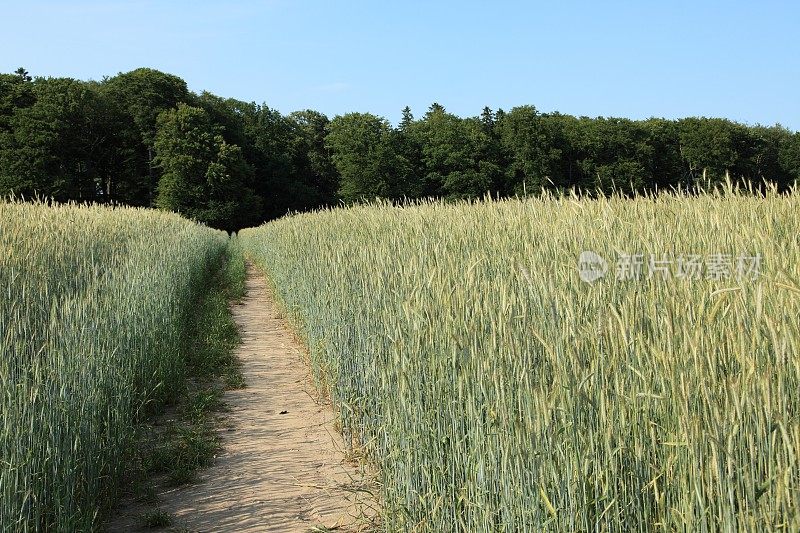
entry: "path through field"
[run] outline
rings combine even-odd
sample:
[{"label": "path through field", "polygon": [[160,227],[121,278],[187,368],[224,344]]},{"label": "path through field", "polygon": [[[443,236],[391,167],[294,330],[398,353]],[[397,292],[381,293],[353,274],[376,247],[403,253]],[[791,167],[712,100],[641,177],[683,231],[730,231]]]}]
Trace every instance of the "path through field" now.
[{"label": "path through field", "polygon": [[333,426],[333,413],[330,406],[319,404],[301,348],[283,322],[262,275],[248,266],[247,296],[232,309],[243,340],[238,352],[247,388],[225,392],[224,400],[231,410],[225,414],[228,431],[223,429],[221,454],[211,467],[202,471],[197,484],[159,494],[160,507],[174,516],[176,527],[199,532],[296,532],[339,528],[337,531],[358,529],[364,496],[355,494],[364,481],[357,468],[345,459],[343,441]]}]

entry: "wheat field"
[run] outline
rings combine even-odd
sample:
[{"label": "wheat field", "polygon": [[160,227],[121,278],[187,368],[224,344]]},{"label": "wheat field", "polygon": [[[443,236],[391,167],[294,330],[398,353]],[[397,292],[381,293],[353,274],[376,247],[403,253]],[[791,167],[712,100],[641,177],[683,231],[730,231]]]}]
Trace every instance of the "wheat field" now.
[{"label": "wheat field", "polygon": [[0,523],[5,531],[88,531],[97,528],[117,486],[136,419],[152,404],[169,396],[181,381],[183,321],[204,276],[226,247],[227,235],[169,214],[150,210],[0,201],[0,490]]},{"label": "wheat field", "polygon": [[[392,531],[674,531],[797,530],[800,526],[800,212],[799,194],[756,196],[728,189],[706,194],[664,194],[657,197],[592,199],[549,195],[536,199],[447,204],[427,203],[401,208],[384,204],[334,209],[293,216],[240,232],[240,240],[250,257],[267,273],[295,326],[308,344],[317,382],[331,393],[345,435],[378,467],[383,528]],[[580,253],[589,250],[609,261],[607,275],[591,283],[582,281],[576,266]],[[641,275],[627,276],[619,265],[624,257],[644,258]],[[677,275],[692,256],[704,260],[695,276]],[[741,259],[758,257],[757,268],[739,271]],[[663,268],[650,276],[648,258]]]}]

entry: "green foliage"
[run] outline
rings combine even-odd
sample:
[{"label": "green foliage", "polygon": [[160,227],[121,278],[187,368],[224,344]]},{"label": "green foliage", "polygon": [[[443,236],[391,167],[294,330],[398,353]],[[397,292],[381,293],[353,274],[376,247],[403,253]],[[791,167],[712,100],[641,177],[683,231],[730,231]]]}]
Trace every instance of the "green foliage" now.
[{"label": "green foliage", "polygon": [[121,103],[131,118],[133,123],[146,146],[154,146],[157,131],[157,120],[160,113],[167,110],[175,108],[179,103],[186,103],[190,101],[190,95],[185,81],[178,77],[148,68],[140,68],[126,73],[121,73],[104,81],[103,85],[104,89],[110,98]]},{"label": "green foliage", "polygon": [[797,132],[792,135],[782,135],[779,141],[778,155],[780,167],[783,170],[787,177],[786,181],[790,183],[800,181],[800,132]]},{"label": "green foliage", "polygon": [[155,529],[172,526],[173,520],[172,516],[167,512],[161,509],[156,509],[145,513],[142,519],[143,524],[146,528]]},{"label": "green foliage", "polygon": [[555,167],[561,154],[546,126],[546,118],[541,116],[533,106],[523,106],[514,108],[497,123],[503,146],[512,157],[506,172],[510,191],[520,195],[530,192],[537,192],[546,187],[557,172]]},{"label": "green foliage", "polygon": [[428,194],[434,196],[444,196],[448,198],[478,197],[493,190],[500,172],[496,162],[487,156],[492,155],[491,145],[492,137],[486,130],[483,123],[477,119],[462,119],[445,111],[441,105],[433,104],[423,119],[413,124],[410,129],[411,135],[422,147],[422,160],[425,170],[425,187]]},{"label": "green foliage", "polygon": [[[590,194],[617,192],[630,195],[681,188],[709,187],[728,179],[735,183],[751,182],[761,190],[769,182],[785,192],[800,176],[797,134],[779,126],[747,126],[723,119],[694,117],[676,121],[657,119],[637,121],[615,118],[591,118],[539,112],[534,106],[518,106],[507,112],[484,107],[479,116],[460,118],[436,103],[418,120],[407,106],[396,129],[380,116],[352,112],[332,119],[311,109],[284,115],[266,105],[220,97],[207,92],[191,94],[182,78],[142,67],[93,83],[64,78],[33,78],[23,69],[0,75],[0,194],[37,195],[62,200],[83,200],[141,206],[161,205],[230,231],[296,212],[378,198],[395,201],[427,197],[453,199],[537,194],[574,189]],[[187,122],[178,128],[177,115]]]},{"label": "green foliage", "polygon": [[295,195],[301,199],[305,199],[306,207],[317,207],[333,204],[337,201],[337,191],[339,183],[339,177],[329,151],[325,144],[325,139],[328,133],[330,121],[324,114],[311,110],[307,110],[292,113],[287,117],[292,127],[291,145],[289,151],[292,157],[293,173],[299,189],[295,191]]},{"label": "green foliage", "polygon": [[110,190],[108,195],[110,200],[117,200],[130,205],[153,206],[159,176],[158,171],[154,166],[154,144],[157,128],[157,118],[160,113],[173,108],[179,103],[191,102],[192,98],[185,81],[176,76],[147,68],[139,68],[104,80],[100,87],[108,101],[121,108],[124,116],[117,124],[116,136],[122,140],[127,152],[120,155],[120,161],[124,162],[124,167],[116,177],[118,185],[116,190]]},{"label": "green foliage", "polygon": [[220,127],[215,125],[203,109],[179,103],[176,109],[164,112],[159,116],[157,132],[154,145],[157,155],[154,162],[164,171],[158,185],[157,207],[174,211],[209,225],[231,231],[254,222],[254,216],[260,211],[260,200],[248,186],[251,180],[250,170],[242,156],[241,148],[227,143],[221,135]]},{"label": "green foliage", "polygon": [[703,180],[721,180],[734,169],[738,162],[740,155],[737,150],[737,145],[743,141],[747,130],[742,126],[720,119],[710,119],[688,118],[679,122],[679,135],[681,146],[682,154],[689,168],[692,178],[699,183]]},{"label": "green foliage", "polygon": [[0,131],[7,133],[11,131],[11,125],[9,121],[17,108],[26,108],[35,103],[35,97],[32,92],[31,78],[23,68],[21,73],[9,74],[0,74]]},{"label": "green foliage", "polygon": [[331,158],[340,176],[339,195],[345,202],[353,202],[363,200],[371,200],[377,197],[392,198],[401,198],[409,193],[407,186],[402,180],[404,161],[398,153],[392,129],[387,120],[367,113],[349,113],[342,116],[337,116],[330,124],[330,131],[325,139],[326,146],[332,153]]},{"label": "green foliage", "polygon": [[[194,482],[199,469],[208,466],[220,448],[219,438],[212,429],[206,427],[201,419],[199,423],[170,427],[160,446],[153,450],[152,454],[148,459],[148,473],[153,474],[161,474],[166,476],[168,485],[175,487]],[[208,412],[204,410],[199,412],[203,416]]]},{"label": "green foliage", "polygon": [[11,101],[24,101],[25,105],[13,108],[5,120],[7,128],[0,138],[0,190],[30,197],[37,193],[58,200],[94,200],[100,197],[118,170],[114,156],[122,149],[113,133],[120,118],[120,113],[101,96],[96,86],[67,78],[40,78],[35,81],[18,83],[10,92]]},{"label": "green foliage", "polygon": [[650,177],[649,163],[653,148],[647,144],[647,132],[643,124],[621,119],[606,119],[598,118],[587,124],[578,148],[588,155],[578,163],[587,178],[585,184],[586,188],[597,190],[607,194],[616,191],[627,193],[644,192]]}]

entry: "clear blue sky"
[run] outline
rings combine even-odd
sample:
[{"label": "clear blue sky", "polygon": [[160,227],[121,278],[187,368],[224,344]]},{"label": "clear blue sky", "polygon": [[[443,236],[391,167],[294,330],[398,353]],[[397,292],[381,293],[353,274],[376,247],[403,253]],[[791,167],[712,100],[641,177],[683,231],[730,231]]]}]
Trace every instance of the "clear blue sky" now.
[{"label": "clear blue sky", "polygon": [[477,115],[484,105],[507,108],[531,103],[541,110],[591,116],[649,117],[720,116],[751,124],[781,124],[800,131],[800,1],[754,1],[522,2],[421,1],[375,2],[275,0],[233,2],[141,1],[122,2],[96,0],[72,2],[0,2],[3,23],[0,32],[0,71],[9,72],[22,65],[33,74],[97,79],[144,65],[182,76],[192,89],[266,104],[285,113],[310,107],[332,116],[351,111],[373,112],[396,123],[405,104],[419,117],[434,100],[461,116]]}]

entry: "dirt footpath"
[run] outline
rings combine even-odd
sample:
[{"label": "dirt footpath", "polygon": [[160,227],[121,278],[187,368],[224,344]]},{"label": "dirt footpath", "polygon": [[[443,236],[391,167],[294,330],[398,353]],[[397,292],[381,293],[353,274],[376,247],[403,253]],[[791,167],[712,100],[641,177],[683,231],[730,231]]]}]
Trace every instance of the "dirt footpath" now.
[{"label": "dirt footpath", "polygon": [[333,413],[330,406],[318,403],[302,349],[287,328],[261,274],[248,266],[247,296],[232,308],[243,341],[238,352],[246,385],[244,389],[225,392],[223,400],[229,407],[222,430],[222,451],[211,467],[201,471],[197,484],[159,493],[160,508],[173,515],[175,528],[200,532],[292,532],[336,530],[356,531],[366,527],[363,510],[368,508],[357,502],[368,497],[361,489],[364,480],[356,466],[345,458],[343,441],[333,426]]}]

